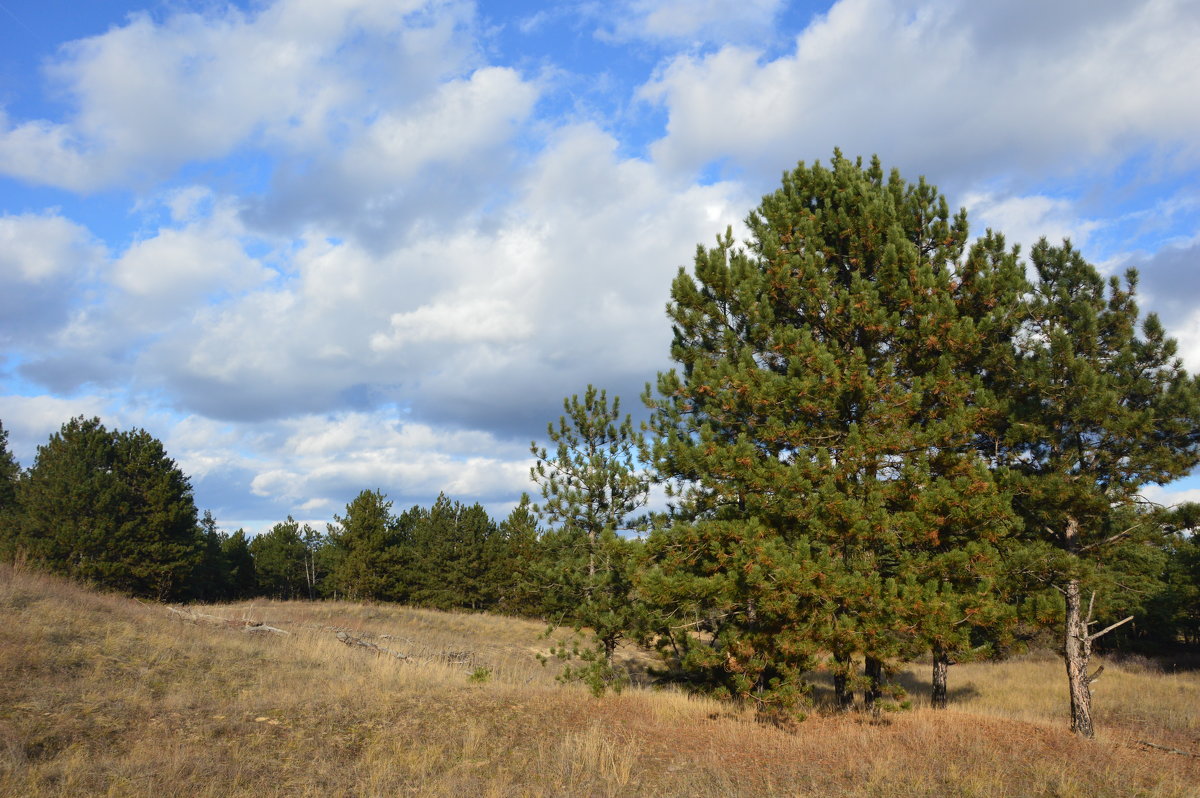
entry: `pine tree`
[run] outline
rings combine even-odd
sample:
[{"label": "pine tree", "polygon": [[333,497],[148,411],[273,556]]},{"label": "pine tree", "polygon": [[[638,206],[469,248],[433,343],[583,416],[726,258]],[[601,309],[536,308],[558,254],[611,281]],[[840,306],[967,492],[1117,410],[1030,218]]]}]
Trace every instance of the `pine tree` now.
[{"label": "pine tree", "polygon": [[[673,499],[677,523],[652,533],[649,584],[673,621],[659,629],[682,654],[675,667],[702,660],[707,670],[688,677],[769,712],[791,709],[807,690],[802,678],[817,651],[829,652],[838,706],[850,707],[855,688],[863,688],[868,705],[882,699],[888,670],[936,635],[919,609],[934,594],[978,589],[948,582],[935,559],[950,540],[998,541],[1008,529],[1006,500],[972,446],[975,429],[992,410],[979,376],[967,368],[987,345],[994,311],[981,292],[998,281],[994,259],[982,256],[960,265],[967,234],[965,212],[952,217],[944,199],[924,181],[909,185],[894,170],[887,180],[877,159],[867,166],[836,153],[829,168],[800,164],[746,221],[752,236],[743,250],[728,231],[713,248],[698,247],[693,275],[680,269],[668,308],[676,332],[671,354],[682,370],[659,374],[656,396],[647,392],[656,439],[653,460]],[[956,599],[944,612],[958,614],[966,609]],[[864,660],[864,676],[854,673],[858,656]]]},{"label": "pine tree", "polygon": [[14,543],[13,538],[14,531],[12,527],[15,510],[17,486],[20,478],[21,468],[8,447],[8,432],[0,421],[0,556],[11,556],[11,549]]},{"label": "pine tree", "polygon": [[543,548],[540,543],[540,530],[529,494],[523,493],[517,505],[498,526],[498,538],[501,550],[490,562],[491,581],[497,593],[497,609],[501,612],[531,617],[543,614],[544,598],[548,587],[541,577],[544,572],[543,559]]},{"label": "pine tree", "polygon": [[257,595],[259,590],[254,558],[250,549],[250,544],[243,529],[239,529],[221,540],[222,554],[228,569],[228,599],[244,599]]},{"label": "pine tree", "polygon": [[489,578],[493,570],[489,561],[498,548],[498,528],[479,503],[467,507],[441,493],[428,512],[415,508],[419,514],[412,526],[409,560],[406,571],[411,590],[411,600],[415,603],[440,609],[468,608],[473,609],[488,609],[495,603],[497,593]]},{"label": "pine tree", "polygon": [[584,678],[597,693],[607,686],[619,687],[623,677],[612,665],[616,646],[637,627],[641,606],[632,593],[638,545],[622,539],[617,532],[628,527],[632,514],[646,503],[649,480],[638,467],[635,459],[645,440],[633,427],[631,416],[621,416],[619,397],[615,397],[610,408],[605,391],[588,386],[582,400],[576,395],[564,400],[565,415],[547,427],[548,435],[555,447],[552,453],[532,442],[531,451],[537,459],[530,478],[539,486],[544,501],[536,511],[557,529],[546,534],[544,543],[551,569],[546,578],[558,590],[566,620],[580,633],[586,626],[592,637],[592,646],[560,645],[555,652],[565,659],[580,657],[585,664],[581,668],[567,667],[566,678]]},{"label": "pine tree", "polygon": [[300,524],[289,515],[286,521],[275,524],[270,530],[253,538],[248,545],[253,560],[258,594],[285,600],[306,598],[308,593],[308,550]]},{"label": "pine tree", "polygon": [[224,536],[218,528],[216,520],[210,510],[205,510],[199,523],[199,533],[203,544],[201,556],[194,573],[190,592],[191,598],[208,602],[219,601],[230,597],[229,574],[230,568],[223,549]]},{"label": "pine tree", "polygon": [[[391,512],[392,504],[381,491],[364,490],[347,505],[344,518],[335,516],[335,523],[329,525],[329,543],[338,550],[337,563],[330,577],[331,588],[339,594],[352,600],[375,600],[392,597],[395,591],[393,583],[400,559],[397,523]],[[310,551],[310,567],[315,568],[315,562]]]},{"label": "pine tree", "polygon": [[1042,565],[1048,582],[1062,593],[1065,604],[1064,652],[1071,698],[1071,729],[1080,736],[1092,737],[1091,686],[1100,673],[1087,673],[1093,643],[1114,626],[1094,631],[1096,560],[1107,555],[1111,546],[1137,532],[1147,518],[1121,526],[1122,513],[1138,500],[1138,491],[1147,484],[1163,484],[1187,473],[1200,460],[1200,385],[1184,372],[1175,350],[1153,313],[1145,319],[1139,336],[1135,271],[1106,282],[1069,242],[1054,248],[1043,239],[1030,253],[1038,279],[1027,304],[1027,317],[1012,374],[1010,421],[997,445],[1003,448],[1013,475],[1014,504],[1024,517],[1032,544],[1043,547]]},{"label": "pine tree", "polygon": [[18,503],[21,509],[17,525],[17,544],[31,559],[52,570],[102,586],[160,600],[185,596],[203,549],[189,480],[167,455],[161,443],[144,431],[113,432],[106,429],[99,419],[78,417],[67,422],[38,452],[34,465],[18,485]]}]

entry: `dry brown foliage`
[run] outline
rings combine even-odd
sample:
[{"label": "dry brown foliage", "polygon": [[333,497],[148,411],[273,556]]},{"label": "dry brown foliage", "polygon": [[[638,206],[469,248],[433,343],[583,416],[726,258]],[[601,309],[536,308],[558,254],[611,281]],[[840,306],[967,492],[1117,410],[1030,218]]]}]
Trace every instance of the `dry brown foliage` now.
[{"label": "dry brown foliage", "polygon": [[[1046,658],[955,667],[951,673],[953,710],[937,713],[918,703],[914,710],[878,718],[817,714],[790,730],[764,725],[726,705],[641,688],[596,699],[582,689],[560,685],[534,655],[547,646],[538,623],[508,618],[345,603],[262,602],[199,609],[229,623],[184,619],[162,607],[96,593],[55,578],[0,565],[0,794],[8,796],[635,796],[976,796],[989,798],[1039,796],[1196,796],[1200,760],[1139,746],[1138,739],[1200,753],[1200,677],[1110,665],[1097,689],[1099,740],[1077,741],[1066,730],[1065,687],[1059,660]],[[338,630],[407,656],[400,658],[338,640]],[[246,633],[247,620],[288,631],[287,635]],[[900,677],[922,692],[925,674],[915,669]]]}]

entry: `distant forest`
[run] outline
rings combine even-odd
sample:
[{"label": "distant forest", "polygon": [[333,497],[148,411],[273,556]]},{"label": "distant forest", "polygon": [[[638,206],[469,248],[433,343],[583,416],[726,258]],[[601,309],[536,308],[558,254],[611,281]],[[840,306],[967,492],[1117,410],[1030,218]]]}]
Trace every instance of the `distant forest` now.
[{"label": "distant forest", "polygon": [[[955,662],[1008,656],[1033,642],[1055,646],[1067,662],[1073,731],[1091,737],[1092,650],[1165,653],[1200,645],[1200,505],[1160,508],[1142,499],[1142,488],[1183,477],[1200,462],[1200,381],[1186,373],[1156,317],[1138,312],[1136,272],[1106,279],[1069,244],[1039,242],[1025,258],[995,230],[969,241],[965,210],[953,215],[935,187],[835,153],[828,166],[800,164],[747,218],[748,241],[720,234],[671,285],[672,368],[642,396],[651,418],[640,430],[601,389],[568,398],[544,445],[532,444],[537,504],[526,495],[503,521],[450,497],[397,512],[382,492],[364,489],[324,531],[286,519],[258,537],[223,533],[210,513],[199,517],[188,481],[157,440],[142,430],[110,431],[98,419],[72,418],[42,447],[29,470],[19,469],[0,426],[0,554],[92,583],[160,601],[339,598],[535,616],[576,629],[578,637],[555,644],[567,678],[580,678],[599,691],[624,683],[612,654],[624,639],[655,647],[663,656],[659,679],[756,707],[768,719],[801,714],[815,668],[832,671],[838,705],[876,711],[903,707],[904,694],[891,678],[899,664],[923,657],[932,662],[935,706],[945,706],[947,670]],[[652,483],[667,491],[668,512],[643,513]]]}]

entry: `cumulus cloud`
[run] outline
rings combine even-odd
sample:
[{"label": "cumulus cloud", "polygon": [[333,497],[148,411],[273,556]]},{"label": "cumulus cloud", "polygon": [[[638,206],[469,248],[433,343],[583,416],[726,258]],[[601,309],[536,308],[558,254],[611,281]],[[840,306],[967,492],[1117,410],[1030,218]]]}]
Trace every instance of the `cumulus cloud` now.
[{"label": "cumulus cloud", "polygon": [[[663,308],[675,269],[688,261],[695,246],[738,221],[749,203],[733,185],[690,186],[662,175],[651,163],[620,157],[613,137],[587,125],[564,130],[537,160],[494,226],[420,238],[381,254],[354,242],[314,234],[281,258],[280,277],[214,305],[198,307],[185,325],[167,330],[140,354],[134,367],[188,411],[230,420],[265,419],[399,403],[418,420],[486,430],[524,440],[541,430],[564,396],[595,382],[623,394],[632,408],[644,382],[666,363],[670,335]],[[200,221],[183,230],[208,229]]]},{"label": "cumulus cloud", "polygon": [[1052,244],[1057,245],[1068,238],[1076,248],[1085,248],[1091,235],[1102,223],[1096,220],[1079,218],[1077,205],[1068,199],[1048,197],[1043,195],[1013,196],[1001,196],[988,192],[968,192],[963,198],[963,206],[967,208],[974,229],[981,232],[989,228],[1003,233],[1008,243],[1021,245],[1022,252],[1027,253],[1043,236]]},{"label": "cumulus cloud", "polygon": [[[471,16],[471,5],[451,0],[392,2],[369,0],[323,3],[308,0],[280,0],[248,14],[230,3],[208,13],[175,12],[159,22],[142,13],[102,34],[65,45],[48,68],[48,77],[72,103],[74,112],[68,121],[35,120],[19,122],[0,115],[0,171],[27,181],[82,191],[165,178],[186,161],[219,158],[242,146],[267,146],[300,155],[338,142],[346,126],[377,115],[379,102],[406,102],[435,91],[443,78],[461,71],[473,56],[461,35]],[[378,70],[387,70],[396,80],[372,92],[367,86]]]},{"label": "cumulus cloud", "polygon": [[28,396],[14,395],[0,396],[0,420],[9,435],[8,447],[23,466],[29,467],[33,465],[38,447],[46,443],[51,435],[60,430],[63,423],[76,416],[95,417],[104,415],[107,408],[107,400],[98,396],[67,398],[45,395]]},{"label": "cumulus cloud", "polygon": [[657,161],[691,175],[715,159],[728,158],[757,175],[773,175],[800,159],[826,158],[835,145],[851,154],[879,152],[889,163],[903,164],[906,174],[935,174],[939,183],[976,180],[1003,168],[1020,172],[1069,174],[1099,164],[1116,165],[1136,146],[1180,149],[1194,165],[1200,122],[1200,66],[1193,43],[1200,34],[1200,12],[1183,0],[1085,5],[1068,14],[1069,24],[1053,24],[1067,9],[1026,2],[1024,12],[1000,2],[940,3],[921,0],[840,0],[796,38],[793,51],[764,62],[761,50],[730,45],[707,55],[679,55],[643,88],[640,96],[667,109],[667,133],[651,148]]},{"label": "cumulus cloud", "polygon": [[89,284],[104,255],[104,247],[82,226],[53,212],[37,214],[0,215],[0,340],[8,344],[38,345],[66,324],[79,296],[78,289]]},{"label": "cumulus cloud", "polygon": [[344,146],[314,157],[300,169],[284,168],[276,175],[269,190],[250,201],[243,215],[252,225],[284,236],[306,226],[333,228],[381,251],[404,241],[412,234],[476,224],[479,209],[493,203],[502,178],[511,178],[516,152],[510,145],[539,97],[538,89],[509,68],[484,67],[463,78],[448,81],[416,103],[385,108],[347,137]]}]

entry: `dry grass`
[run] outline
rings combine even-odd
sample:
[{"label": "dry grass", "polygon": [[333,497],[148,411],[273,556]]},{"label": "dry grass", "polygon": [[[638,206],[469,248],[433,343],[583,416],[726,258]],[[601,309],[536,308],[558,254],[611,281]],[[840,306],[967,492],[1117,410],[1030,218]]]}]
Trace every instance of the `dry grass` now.
[{"label": "dry grass", "polygon": [[[181,623],[161,608],[94,593],[56,579],[0,566],[0,794],[15,796],[373,796],[377,795],[484,796],[977,796],[989,798],[1036,796],[1196,796],[1200,760],[1138,748],[1140,738],[1200,753],[1200,676],[1164,675],[1111,665],[1096,689],[1101,739],[1089,744],[1065,732],[1061,663],[1051,658],[955,667],[950,674],[954,709],[939,713],[922,706],[923,668],[902,675],[918,699],[915,710],[878,719],[818,714],[790,731],[759,724],[726,706],[667,692],[636,690],[595,700],[583,690],[559,685],[534,656],[547,645],[537,623],[495,617],[343,603],[263,603],[204,609],[228,619],[250,618],[289,630],[289,636],[247,634],[230,627]],[[341,628],[412,656],[408,662],[339,643],[332,630]]]}]

